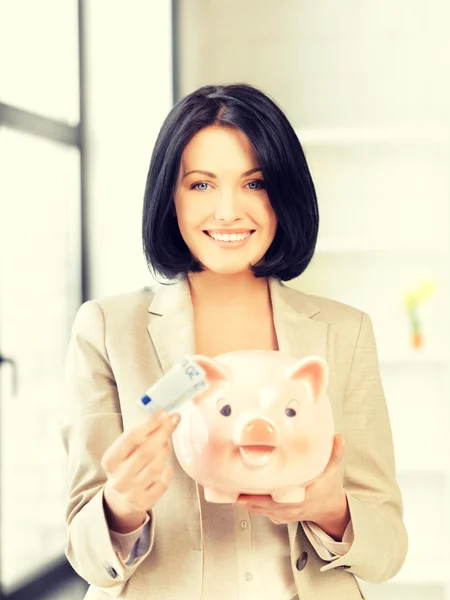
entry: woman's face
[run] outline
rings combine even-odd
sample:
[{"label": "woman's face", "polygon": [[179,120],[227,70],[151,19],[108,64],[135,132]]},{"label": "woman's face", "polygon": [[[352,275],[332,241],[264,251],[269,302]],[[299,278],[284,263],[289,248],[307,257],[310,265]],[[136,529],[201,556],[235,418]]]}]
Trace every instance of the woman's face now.
[{"label": "woman's face", "polygon": [[[231,127],[209,126],[198,132],[185,148],[182,156],[174,198],[175,208],[180,232],[191,252],[205,269],[222,274],[231,274],[241,272],[260,262],[273,241],[277,226],[277,220],[264,186],[264,178],[251,143],[242,131]],[[232,234],[238,232],[251,235],[242,241],[216,241],[208,235],[215,232]]]}]

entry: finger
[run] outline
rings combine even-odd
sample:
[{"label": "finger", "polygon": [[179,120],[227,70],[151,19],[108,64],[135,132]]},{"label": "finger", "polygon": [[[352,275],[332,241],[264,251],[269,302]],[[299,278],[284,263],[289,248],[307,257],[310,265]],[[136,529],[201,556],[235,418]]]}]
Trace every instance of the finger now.
[{"label": "finger", "polygon": [[154,413],[143,423],[135,426],[126,431],[114,441],[112,445],[107,449],[102,458],[102,465],[107,474],[115,471],[121,463],[122,463],[154,433],[161,429],[163,437],[169,437],[178,423],[174,424],[173,419],[179,413],[173,413],[170,417],[166,411],[161,410]]},{"label": "finger", "polygon": [[172,470],[170,466],[166,466],[158,480],[148,486],[147,489],[138,493],[134,492],[135,499],[134,501],[135,505],[139,506],[141,510],[147,511],[151,510],[163,494],[167,491],[172,479]]},{"label": "finger", "polygon": [[121,469],[126,473],[134,477],[151,461],[158,455],[165,446],[169,444],[169,439],[171,432],[164,427],[161,427],[144,443],[133,451],[131,455],[120,465],[119,469]]},{"label": "finger", "polygon": [[128,462],[124,462],[120,466],[109,478],[110,483],[116,492],[129,496],[138,497],[143,494],[148,487],[159,479],[163,471],[167,465],[171,450],[168,444],[155,454],[153,453],[144,462],[140,462],[139,466],[135,466],[132,472],[128,467]]},{"label": "finger", "polygon": [[172,478],[173,473],[171,467],[167,466],[163,471],[159,480],[149,486],[145,492],[145,502],[148,507],[153,507],[160,498],[167,490],[170,485]]},{"label": "finger", "polygon": [[159,480],[166,466],[170,456],[171,451],[168,445],[166,445],[153,460],[144,466],[138,474],[134,476],[134,485],[139,488],[145,490],[153,483]]},{"label": "finger", "polygon": [[290,522],[282,519],[272,517],[268,517],[273,523],[277,525],[289,523],[287,522]]},{"label": "finger", "polygon": [[153,433],[149,439],[133,451],[113,472],[109,474],[110,478],[114,481],[114,488],[118,491],[126,491],[132,485],[134,479],[140,471],[153,461],[156,456],[162,451],[165,446],[169,447],[169,439],[171,434],[176,426],[168,421],[169,425],[166,423]]},{"label": "finger", "polygon": [[144,422],[137,425],[122,433],[105,452],[102,459],[102,465],[110,471],[114,471],[117,465],[121,463],[129,454],[132,449],[138,446],[154,431],[161,427],[164,421],[167,420],[167,412],[162,410],[153,414]]}]

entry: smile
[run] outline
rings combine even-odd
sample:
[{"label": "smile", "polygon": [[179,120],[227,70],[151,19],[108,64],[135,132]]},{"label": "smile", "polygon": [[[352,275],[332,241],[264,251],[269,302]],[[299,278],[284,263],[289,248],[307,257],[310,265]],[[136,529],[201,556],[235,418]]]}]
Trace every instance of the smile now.
[{"label": "smile", "polygon": [[246,244],[250,239],[255,231],[250,232],[243,237],[243,234],[234,234],[233,237],[244,238],[242,239],[228,239],[232,236],[226,235],[222,237],[229,238],[220,240],[214,239],[207,231],[203,231],[210,241],[220,247],[229,247],[233,248],[240,247]]}]

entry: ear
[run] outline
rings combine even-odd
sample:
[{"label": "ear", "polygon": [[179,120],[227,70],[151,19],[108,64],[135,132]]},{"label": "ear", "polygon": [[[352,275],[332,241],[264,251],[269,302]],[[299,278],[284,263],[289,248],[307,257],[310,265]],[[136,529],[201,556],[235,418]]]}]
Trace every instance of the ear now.
[{"label": "ear", "polygon": [[213,392],[219,389],[228,387],[230,385],[232,377],[231,369],[226,365],[203,355],[193,355],[192,358],[196,363],[204,369],[209,386],[206,390],[194,397],[192,401],[196,404],[200,404],[202,400]]},{"label": "ear", "polygon": [[311,389],[313,402],[317,402],[328,386],[329,374],[328,364],[321,357],[313,356],[311,357],[307,357],[299,361],[287,370],[287,379],[296,380],[305,380],[309,385]]}]

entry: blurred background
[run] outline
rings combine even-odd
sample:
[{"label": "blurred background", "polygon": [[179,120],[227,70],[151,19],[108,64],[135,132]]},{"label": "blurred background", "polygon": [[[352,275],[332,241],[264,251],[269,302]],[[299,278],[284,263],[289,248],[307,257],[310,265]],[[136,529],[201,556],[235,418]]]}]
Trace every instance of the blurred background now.
[{"label": "blurred background", "polygon": [[316,186],[322,219],[317,250],[308,271],[287,285],[354,305],[372,316],[394,437],[398,478],[403,493],[410,548],[405,566],[392,581],[379,585],[362,584],[370,600],[450,600],[450,561],[447,550],[450,533],[450,81],[450,5],[447,0],[320,0],[0,0],[0,218],[1,594],[10,600],[79,600],[87,589],[64,558],[64,508],[67,483],[65,456],[57,431],[61,411],[65,354],[75,313],[83,301],[152,284],[141,250],[141,208],[146,175],[152,149],[162,122],[176,100],[204,84],[246,82],[260,87],[284,109],[302,143]]}]

